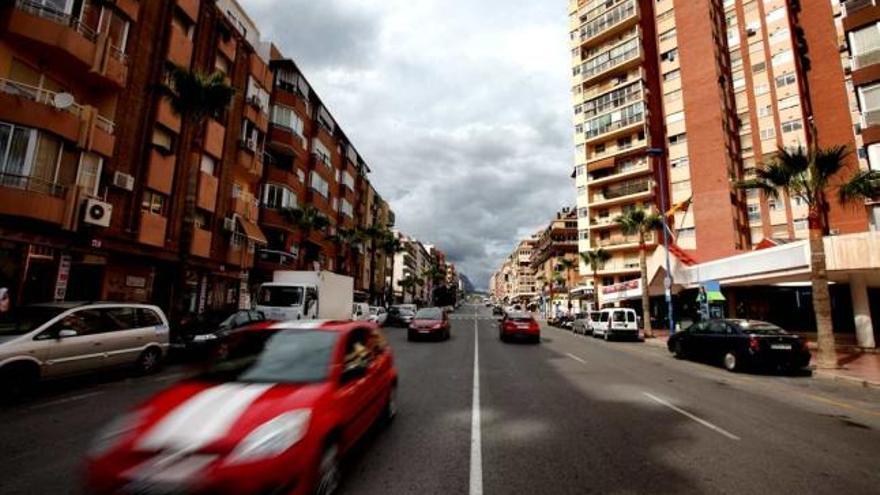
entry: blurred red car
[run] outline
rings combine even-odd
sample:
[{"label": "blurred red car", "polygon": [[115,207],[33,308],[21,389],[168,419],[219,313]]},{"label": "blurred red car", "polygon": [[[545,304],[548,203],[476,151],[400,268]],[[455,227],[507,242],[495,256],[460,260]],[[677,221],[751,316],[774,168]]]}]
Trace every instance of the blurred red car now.
[{"label": "blurred red car", "polygon": [[519,338],[526,339],[535,343],[540,343],[540,326],[536,320],[528,313],[522,312],[507,312],[499,324],[499,338],[503,341],[508,341],[514,338]]},{"label": "blurred red car", "polygon": [[439,307],[428,307],[418,310],[408,328],[407,340],[412,341],[422,337],[431,337],[440,340],[448,340],[450,337],[450,331],[451,327],[447,311]]},{"label": "blurred red car", "polygon": [[240,340],[238,348],[196,378],[174,385],[105,427],[95,440],[87,459],[86,482],[92,493],[168,494],[173,493],[249,494],[278,493],[290,494],[333,493],[339,482],[339,458],[379,419],[391,420],[396,412],[397,372],[386,339],[374,325],[364,322],[276,322],[273,333],[253,332],[251,341]]}]

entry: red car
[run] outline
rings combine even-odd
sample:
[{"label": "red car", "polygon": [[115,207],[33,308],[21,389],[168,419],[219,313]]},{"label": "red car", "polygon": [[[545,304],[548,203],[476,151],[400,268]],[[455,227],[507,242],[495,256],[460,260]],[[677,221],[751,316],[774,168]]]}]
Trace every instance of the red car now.
[{"label": "red car", "polygon": [[366,322],[292,322],[276,323],[274,333],[254,332],[250,342],[241,341],[225,360],[215,362],[196,378],[176,384],[105,427],[94,442],[87,459],[86,482],[92,493],[168,494],[173,493],[247,494],[332,494],[339,483],[339,460],[378,419],[390,420],[395,414],[397,374],[390,348],[376,326]]},{"label": "red car", "polygon": [[536,320],[528,313],[522,312],[507,312],[500,322],[499,327],[499,339],[505,342],[515,338],[525,339],[535,343],[540,343],[540,326]]},{"label": "red car", "polygon": [[450,329],[451,327],[447,312],[443,309],[438,307],[429,307],[418,310],[412,322],[409,324],[407,337],[409,341],[424,337],[429,337],[441,340],[448,340],[450,337]]}]

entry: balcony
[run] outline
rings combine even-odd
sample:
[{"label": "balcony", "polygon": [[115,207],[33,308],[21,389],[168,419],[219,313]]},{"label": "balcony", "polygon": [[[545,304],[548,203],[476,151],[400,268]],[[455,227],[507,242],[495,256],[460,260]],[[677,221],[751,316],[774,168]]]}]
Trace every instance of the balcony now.
[{"label": "balcony", "polygon": [[857,12],[866,8],[876,6],[876,0],[844,0],[843,5],[845,9],[845,15],[848,16],[855,14]]},{"label": "balcony", "polygon": [[639,101],[630,105],[621,108],[610,113],[589,120],[585,122],[585,132],[586,142],[589,143],[613,138],[620,135],[624,135],[641,126],[645,121],[644,103]]},{"label": "balcony", "polygon": [[205,151],[212,155],[214,157],[219,159],[223,157],[223,153],[225,136],[225,127],[212,118],[207,121],[207,128],[205,134]]},{"label": "balcony", "polygon": [[193,49],[193,43],[181,29],[176,24],[172,24],[168,50],[168,60],[182,67],[189,68],[191,64]]},{"label": "balcony", "polygon": [[254,251],[252,243],[244,234],[238,233],[231,233],[225,261],[229,264],[244,268],[249,268],[253,266],[254,262]]},{"label": "balcony", "polygon": [[199,256],[205,258],[210,258],[211,252],[212,232],[198,228],[193,229],[193,236],[190,248],[190,255]]},{"label": "balcony", "polygon": [[165,239],[167,224],[167,218],[147,211],[141,211],[140,229],[138,235],[138,242],[156,247],[163,247],[165,244]]},{"label": "balcony", "polygon": [[177,4],[181,10],[183,12],[187,15],[192,22],[196,22],[198,20],[198,16],[200,5],[200,0],[177,0]]},{"label": "balcony", "polygon": [[853,70],[858,70],[863,69],[868,66],[880,63],[880,49],[874,49],[861,53],[852,55],[852,66]]},{"label": "balcony", "polygon": [[11,122],[49,131],[77,144],[82,149],[94,151],[106,157],[112,156],[115,143],[115,125],[113,121],[97,114],[96,108],[74,102],[62,109],[55,104],[57,93],[8,79],[0,79],[0,120]]},{"label": "balcony", "polygon": [[297,255],[293,253],[283,251],[267,249],[257,249],[257,260],[261,263],[268,264],[280,268],[296,268]]},{"label": "balcony", "polygon": [[165,154],[154,148],[151,152],[147,180],[147,186],[156,191],[170,195],[174,178],[175,164],[176,160],[173,154]]},{"label": "balcony", "polygon": [[[592,44],[600,42],[629,27],[639,19],[637,6],[635,0],[625,0],[607,10],[604,6],[598,7],[593,11],[604,10],[604,12],[599,13],[585,23],[580,30],[580,39],[583,44]],[[587,13],[588,17],[592,12]]]},{"label": "balcony", "polygon": [[218,185],[218,180],[215,176],[199,171],[197,202],[197,207],[201,208],[214,213],[216,206],[216,201]]},{"label": "balcony", "polygon": [[605,217],[596,217],[590,218],[589,223],[589,229],[594,230],[609,229],[617,226],[617,224],[614,220],[615,216],[607,216]]},{"label": "balcony", "polygon": [[614,185],[608,186],[594,193],[591,199],[590,206],[593,207],[601,205],[606,206],[613,204],[624,203],[650,196],[652,192],[653,181],[649,179],[637,179]]},{"label": "balcony", "polygon": [[584,62],[581,72],[583,77],[583,83],[589,84],[600,77],[606,76],[635,67],[640,62],[642,55],[642,51],[640,43],[640,38],[636,36]]},{"label": "balcony", "polygon": [[170,101],[168,97],[161,97],[157,109],[156,121],[176,133],[179,133],[181,129],[181,118],[173,109]]},{"label": "balcony", "polygon": [[637,159],[625,160],[615,164],[610,168],[595,169],[589,172],[588,179],[588,186],[595,187],[608,184],[616,181],[635,177],[653,171],[646,158],[639,158]]},{"label": "balcony", "polygon": [[243,218],[252,222],[256,222],[258,218],[258,203],[254,195],[247,193],[242,193],[238,196],[233,196],[232,205],[232,210]]},{"label": "balcony", "polygon": [[99,33],[70,14],[52,8],[30,0],[16,0],[13,7],[3,21],[3,30],[7,31],[14,40],[39,44],[40,48],[34,48],[29,45],[25,48],[39,51],[50,59],[57,58],[74,62],[87,76],[95,76],[95,82],[101,84],[108,83],[118,88],[125,87],[127,76],[127,56],[110,45],[106,33]]},{"label": "balcony", "polygon": [[[623,235],[613,235],[606,239],[596,238],[594,237],[591,242],[591,248],[602,248],[610,251],[613,250],[619,250],[635,248],[639,246],[638,236],[636,235],[627,236]],[[654,244],[655,240],[655,235],[647,235],[645,239],[646,245]]]},{"label": "balcony", "polygon": [[262,177],[263,169],[263,153],[256,144],[244,141],[239,141],[238,160],[239,165],[246,171],[256,177]]},{"label": "balcony", "polygon": [[68,188],[59,184],[34,177],[0,173],[0,214],[22,217],[43,221],[58,225],[64,224],[69,203],[67,199]]},{"label": "balcony", "polygon": [[644,100],[644,83],[639,79],[624,86],[605,91],[589,98],[585,102],[583,106],[584,112],[584,117],[588,120],[596,116],[608,113],[636,102],[640,102]]}]

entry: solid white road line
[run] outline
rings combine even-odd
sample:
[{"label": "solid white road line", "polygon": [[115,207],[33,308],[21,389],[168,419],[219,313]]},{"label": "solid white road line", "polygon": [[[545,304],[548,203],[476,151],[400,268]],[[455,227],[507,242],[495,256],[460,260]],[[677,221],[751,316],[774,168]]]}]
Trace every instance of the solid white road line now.
[{"label": "solid white road line", "polygon": [[569,357],[583,364],[586,364],[586,361],[579,357],[570,353],[566,353],[568,357]]},{"label": "solid white road line", "polygon": [[91,392],[73,396],[60,399],[39,404],[33,405],[27,409],[40,409],[46,407],[73,402],[98,395],[103,394],[105,391],[94,391],[96,392]]},{"label": "solid white road line", "polygon": [[475,346],[474,351],[473,394],[472,405],[471,440],[470,463],[470,482],[469,495],[482,495],[483,489],[481,446],[480,392],[479,381],[478,327],[478,323],[475,318],[474,323]]},{"label": "solid white road line", "polygon": [[643,394],[658,403],[671,409],[724,436],[730,439],[739,441],[741,438],[727,431],[674,405],[665,400],[644,391]]}]

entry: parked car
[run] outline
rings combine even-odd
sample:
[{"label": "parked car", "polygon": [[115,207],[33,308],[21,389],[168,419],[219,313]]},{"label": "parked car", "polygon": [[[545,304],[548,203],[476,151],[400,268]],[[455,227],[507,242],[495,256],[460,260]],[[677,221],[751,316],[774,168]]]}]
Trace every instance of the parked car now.
[{"label": "parked car", "polygon": [[691,359],[713,363],[719,363],[731,372],[751,367],[762,367],[781,368],[788,371],[804,368],[809,364],[811,356],[805,340],[798,336],[790,334],[778,326],[763,321],[736,319],[716,319],[696,323],[670,337],[667,345],[670,352],[680,359]]},{"label": "parked car", "polygon": [[27,390],[40,380],[92,372],[110,367],[134,365],[140,373],[152,373],[158,369],[169,348],[169,323],[162,310],[153,305],[120,303],[52,303],[24,306],[0,320],[0,395],[10,397]]},{"label": "parked car", "polygon": [[397,306],[393,306],[389,309],[386,321],[386,325],[402,327],[407,327],[412,322],[415,315],[415,311]]},{"label": "parked car", "polygon": [[593,337],[603,337],[606,341],[619,337],[627,337],[633,339],[639,339],[639,319],[634,309],[626,308],[611,308],[602,310],[599,315],[599,320],[593,326]]},{"label": "parked car", "polygon": [[351,319],[354,321],[369,321],[370,317],[370,306],[366,303],[362,303],[356,302],[352,304],[352,315]]},{"label": "parked car", "polygon": [[245,353],[235,353],[196,377],[174,385],[107,425],[94,439],[86,460],[86,482],[89,493],[273,493],[312,494],[318,486],[335,489],[340,477],[339,460],[378,421],[390,421],[397,412],[397,373],[390,348],[378,328],[362,322],[323,323],[288,321],[274,324],[275,335],[248,343]]},{"label": "parked car", "polygon": [[511,312],[506,314],[499,324],[499,339],[504,342],[514,339],[521,339],[528,340],[534,343],[540,343],[540,326],[531,314],[523,312]]},{"label": "parked car", "polygon": [[410,311],[414,313],[418,310],[418,308],[416,304],[400,304],[393,306],[403,310],[405,310]]},{"label": "parked car", "polygon": [[589,312],[576,314],[572,326],[573,333],[587,335],[592,335],[593,331],[593,326],[599,319],[600,311],[593,311]]},{"label": "parked car", "polygon": [[383,326],[386,322],[388,317],[388,313],[384,307],[378,306],[370,306],[369,311],[369,321],[375,323],[379,326]]},{"label": "parked car", "polygon": [[495,305],[494,307],[493,305],[493,316],[503,316],[504,312],[503,308],[499,305]]},{"label": "parked car", "polygon": [[235,332],[246,330],[260,330],[268,327],[273,321],[267,320],[262,312],[254,310],[242,310],[238,311],[212,311],[197,315],[182,322],[180,326],[172,332],[171,348],[184,354],[189,357],[206,357],[216,352],[223,356],[228,352],[229,340]]},{"label": "parked car", "polygon": [[451,327],[447,312],[443,308],[437,307],[421,308],[415,315],[413,321],[409,324],[407,336],[408,340],[411,341],[425,337],[433,338],[439,340],[448,340],[451,335]]}]

